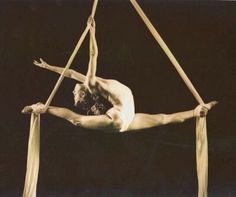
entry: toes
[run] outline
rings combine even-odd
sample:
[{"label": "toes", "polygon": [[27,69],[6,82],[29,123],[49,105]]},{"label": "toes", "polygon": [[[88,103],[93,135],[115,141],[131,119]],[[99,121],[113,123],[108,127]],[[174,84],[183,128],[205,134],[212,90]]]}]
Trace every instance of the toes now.
[{"label": "toes", "polygon": [[212,107],[218,104],[218,101],[214,101],[210,102],[211,107]]},{"label": "toes", "polygon": [[31,106],[27,106],[23,108],[21,112],[21,113],[26,114],[28,114],[32,112],[33,110]]},{"label": "toes", "polygon": [[207,103],[209,104],[203,105],[209,110],[217,104],[219,103],[217,101],[213,101],[211,102]]}]

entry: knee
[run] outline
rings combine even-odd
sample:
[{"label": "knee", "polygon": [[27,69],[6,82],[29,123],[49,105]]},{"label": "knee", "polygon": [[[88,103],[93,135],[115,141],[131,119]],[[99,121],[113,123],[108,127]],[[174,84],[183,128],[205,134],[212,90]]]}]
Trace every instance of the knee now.
[{"label": "knee", "polygon": [[70,122],[75,126],[81,126],[81,119],[79,118],[69,118],[68,121]]},{"label": "knee", "polygon": [[113,115],[112,120],[112,125],[111,125],[113,130],[116,131],[120,131],[121,130],[123,125],[123,121],[121,117],[118,115]]}]

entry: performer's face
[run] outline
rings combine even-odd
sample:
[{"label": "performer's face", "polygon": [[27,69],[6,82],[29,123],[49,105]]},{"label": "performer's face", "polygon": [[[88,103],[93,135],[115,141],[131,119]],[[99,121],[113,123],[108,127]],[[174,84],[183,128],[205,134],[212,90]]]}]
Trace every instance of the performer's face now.
[{"label": "performer's face", "polygon": [[74,96],[74,102],[75,106],[77,106],[81,104],[84,104],[86,101],[86,97],[88,93],[88,92],[84,86],[79,84],[76,84],[76,85],[73,92]]}]

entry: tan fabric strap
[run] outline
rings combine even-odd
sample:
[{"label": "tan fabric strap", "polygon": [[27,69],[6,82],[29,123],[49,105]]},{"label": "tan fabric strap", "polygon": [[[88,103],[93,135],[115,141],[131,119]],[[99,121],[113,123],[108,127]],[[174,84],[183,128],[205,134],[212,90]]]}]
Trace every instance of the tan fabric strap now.
[{"label": "tan fabric strap", "polygon": [[[39,167],[40,155],[40,115],[37,115],[32,113],[31,116],[30,132],[29,136],[28,147],[27,164],[25,182],[23,194],[23,197],[36,197],[37,184],[38,178]],[[45,105],[46,109],[49,106],[52,100],[60,86],[64,78],[64,76],[66,72],[70,67],[72,63],[86,36],[91,26],[91,23],[87,23],[87,25],[78,42],[65,67],[51,93]],[[94,17],[96,11],[98,0],[94,0],[93,5],[92,11],[90,17]]]},{"label": "tan fabric strap", "polygon": [[28,144],[27,166],[26,173],[25,184],[24,186],[23,197],[36,197],[36,193],[38,177],[39,166],[40,144],[40,115],[36,115],[32,113],[31,116],[30,128],[30,132]]},{"label": "tan fabric strap", "polygon": [[[60,86],[64,78],[64,76],[66,72],[70,67],[75,57],[83,42],[90,28],[91,24],[89,23],[82,34],[76,46],[67,63],[56,84],[47,101],[45,105],[46,109],[49,106],[52,100]],[[98,0],[94,0],[91,16],[93,18],[94,18],[97,6]]]},{"label": "tan fabric strap", "polygon": [[[197,165],[198,187],[198,197],[207,197],[208,174],[208,150],[207,135],[206,122],[206,118],[197,118],[196,123],[196,157]],[[137,0],[130,0],[135,9],[146,25],[155,39],[164,51],[170,60],[189,89],[199,104],[204,104],[204,102],[189,79],[176,59],[157,31],[143,11],[139,5],[136,1]]]},{"label": "tan fabric strap", "polygon": [[187,86],[192,93],[194,97],[195,97],[199,104],[203,104],[204,103],[202,99],[187,76],[182,68],[170,50],[163,40],[160,35],[147,17],[139,5],[136,1],[137,0],[130,0],[135,9],[146,25],[155,39],[161,47],[168,57],[178,72],[181,77],[184,81]]}]

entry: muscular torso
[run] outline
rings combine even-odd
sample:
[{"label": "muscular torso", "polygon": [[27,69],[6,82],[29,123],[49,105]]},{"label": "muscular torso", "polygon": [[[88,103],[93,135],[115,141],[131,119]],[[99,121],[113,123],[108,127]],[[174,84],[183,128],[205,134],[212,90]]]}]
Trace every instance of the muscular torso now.
[{"label": "muscular torso", "polygon": [[134,100],[133,95],[131,91],[128,87],[121,83],[116,80],[112,80],[108,79],[97,78],[97,82],[95,87],[94,87],[92,91],[95,91],[101,95],[110,102],[113,106],[115,108],[121,112],[128,114],[132,113],[133,114],[135,110],[134,104]]}]

